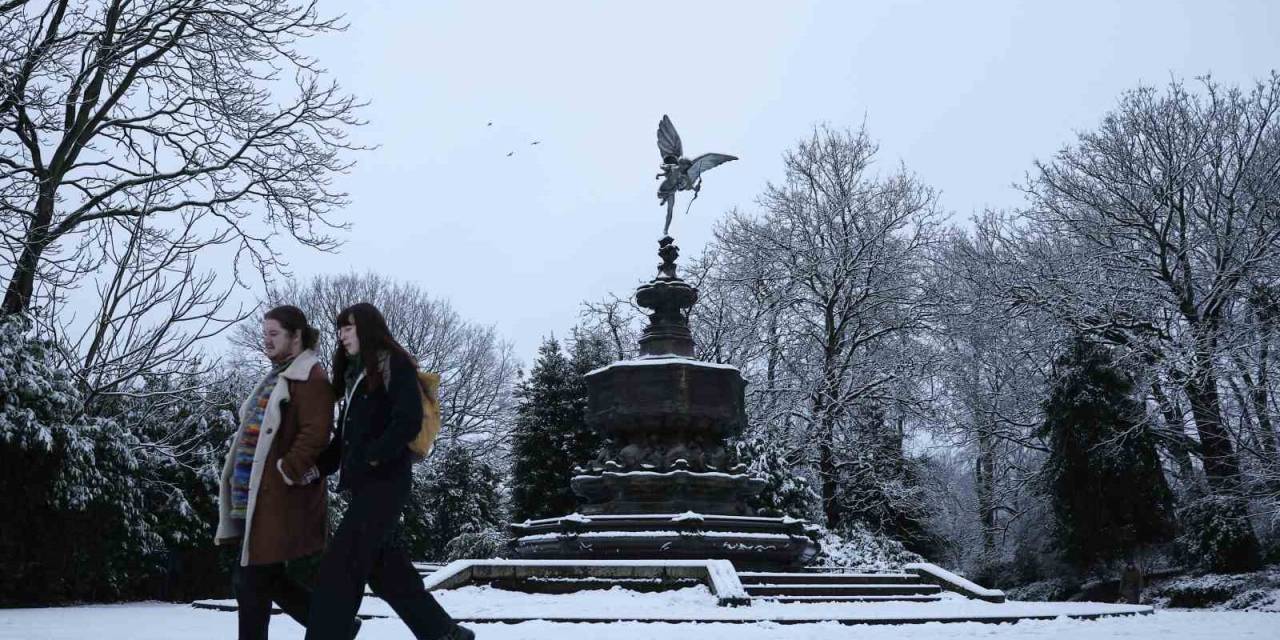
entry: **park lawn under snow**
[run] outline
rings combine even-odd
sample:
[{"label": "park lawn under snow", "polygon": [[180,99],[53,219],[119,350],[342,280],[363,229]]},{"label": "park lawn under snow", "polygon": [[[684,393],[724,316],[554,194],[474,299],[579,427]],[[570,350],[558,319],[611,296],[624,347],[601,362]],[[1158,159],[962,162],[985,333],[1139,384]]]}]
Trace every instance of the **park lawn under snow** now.
[{"label": "park lawn under snow", "polygon": [[[552,618],[567,619],[635,619],[706,620],[799,619],[803,620],[852,617],[886,619],[905,619],[925,617],[993,617],[1036,614],[1072,614],[1129,609],[1125,606],[1090,603],[1035,603],[1013,602],[997,604],[968,599],[954,594],[943,594],[944,601],[933,603],[895,602],[861,603],[780,603],[756,602],[746,607],[721,607],[707,587],[700,585],[657,593],[644,593],[617,587],[602,591],[583,591],[566,594],[529,594],[473,585],[434,593],[440,603],[455,617],[471,619]],[[395,614],[386,603],[375,598],[366,598],[361,613],[390,616]]]},{"label": "park lawn under snow", "polygon": [[[728,623],[655,623],[571,624],[537,621],[514,624],[471,624],[480,640],[502,640],[563,638],[623,640],[676,640],[685,638],[701,640],[844,640],[855,637],[874,637],[878,640],[957,640],[998,638],[1012,640],[1092,640],[1116,638],[1131,640],[1169,640],[1274,639],[1280,624],[1280,614],[1254,612],[1160,611],[1153,615],[1086,621],[1059,619],[996,625],[969,623],[852,627],[831,623],[784,625],[773,623],[734,624]],[[164,602],[58,608],[0,610],[0,640],[224,640],[235,637],[236,615]],[[366,621],[360,640],[385,640],[409,638],[409,632],[397,619]],[[303,629],[285,616],[274,616],[270,636],[275,640],[302,640]]]}]

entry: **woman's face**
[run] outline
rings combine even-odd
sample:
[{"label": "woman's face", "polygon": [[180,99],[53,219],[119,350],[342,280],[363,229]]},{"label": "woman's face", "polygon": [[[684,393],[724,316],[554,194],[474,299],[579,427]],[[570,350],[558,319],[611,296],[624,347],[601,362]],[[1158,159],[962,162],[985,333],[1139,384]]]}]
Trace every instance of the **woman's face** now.
[{"label": "woman's face", "polygon": [[357,334],[356,327],[353,322],[340,325],[338,332],[338,338],[340,342],[347,354],[352,355],[358,354],[360,349],[359,340]]},{"label": "woman's face", "polygon": [[281,361],[297,355],[301,350],[301,332],[288,332],[276,319],[263,319],[263,352],[271,361]]}]

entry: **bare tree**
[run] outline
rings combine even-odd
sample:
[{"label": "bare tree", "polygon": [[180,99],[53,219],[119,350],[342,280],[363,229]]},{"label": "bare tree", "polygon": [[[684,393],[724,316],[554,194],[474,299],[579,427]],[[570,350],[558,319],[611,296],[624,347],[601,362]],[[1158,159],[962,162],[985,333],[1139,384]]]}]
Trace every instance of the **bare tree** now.
[{"label": "bare tree", "polygon": [[313,2],[292,3],[273,0],[92,0],[6,3],[0,6],[0,209],[0,260],[11,268],[1,314],[31,310],[42,282],[53,291],[96,269],[105,261],[95,250],[113,225],[131,228],[141,219],[150,230],[184,225],[181,216],[204,212],[199,229],[209,241],[230,244],[237,269],[243,259],[262,272],[284,268],[271,243],[281,234],[320,250],[337,245],[330,232],[343,226],[329,217],[347,198],[331,188],[331,177],[349,166],[342,153],[355,147],[345,138],[358,104],[326,80],[314,61],[293,48],[297,40],[341,28],[334,20],[319,17]]},{"label": "bare tree", "polygon": [[[144,218],[114,221],[101,235],[99,250],[105,259],[100,277],[92,279],[99,304],[87,321],[80,321],[72,311],[64,310],[63,298],[52,290],[40,315],[41,331],[58,344],[65,368],[77,376],[87,404],[93,409],[100,399],[115,395],[139,395],[142,375],[178,374],[181,379],[195,380],[216,363],[199,354],[201,341],[222,333],[251,312],[229,301],[235,286],[219,283],[215,273],[198,269],[197,255],[228,239],[228,233],[212,238],[199,236],[194,229],[204,216],[202,212],[181,214],[182,227],[170,230],[150,228]],[[159,386],[177,393],[183,390]]]},{"label": "bare tree", "polygon": [[598,301],[582,303],[580,313],[584,323],[583,330],[591,334],[601,336],[610,345],[614,358],[620,360],[633,356],[637,352],[643,314],[642,310],[632,298],[610,295]]},{"label": "bare tree", "polygon": [[1081,134],[1075,146],[1060,151],[1051,161],[1041,162],[1026,187],[1031,203],[1028,216],[1043,226],[1043,231],[1080,239],[1091,264],[1105,273],[1098,282],[1128,284],[1126,294],[1137,307],[1157,310],[1149,318],[1167,309],[1170,325],[1149,327],[1166,339],[1166,356],[1178,357],[1168,368],[1185,394],[1197,432],[1206,477],[1213,491],[1235,494],[1241,490],[1241,466],[1220,396],[1222,340],[1227,313],[1255,272],[1280,260],[1280,78],[1274,75],[1249,91],[1223,88],[1207,78],[1202,81],[1203,93],[1195,94],[1176,81],[1163,93],[1144,87],[1128,93],[1095,131]]},{"label": "bare tree", "polygon": [[[264,309],[279,304],[291,304],[300,307],[313,325],[321,329],[321,339],[318,350],[322,357],[331,357],[336,346],[334,323],[340,310],[356,302],[370,302],[381,310],[398,341],[417,359],[421,368],[441,374],[442,436],[446,443],[478,444],[488,452],[501,454],[509,436],[514,407],[512,396],[518,365],[511,344],[501,339],[493,328],[466,321],[445,301],[434,298],[418,286],[370,273],[314,277],[306,282],[293,282],[269,288],[261,305]],[[242,323],[235,339],[242,347],[256,350],[260,340],[258,323]]]},{"label": "bare tree", "polygon": [[[842,513],[838,500],[840,430],[856,423],[855,408],[869,402],[892,404],[898,400],[891,391],[894,382],[913,373],[902,349],[906,334],[922,330],[932,309],[920,281],[922,262],[936,238],[938,213],[935,193],[904,170],[882,178],[869,172],[877,148],[865,131],[835,131],[822,127],[784,156],[786,176],[780,184],[770,184],[758,202],[763,210],[760,218],[735,213],[717,228],[714,246],[735,269],[724,271],[730,281],[747,288],[737,306],[772,344],[755,352],[765,360],[774,389],[786,387],[805,410],[792,415],[804,421],[817,468],[828,526],[840,526]],[[783,375],[791,381],[787,386],[776,383]]]},{"label": "bare tree", "polygon": [[1033,434],[1043,418],[1039,402],[1045,397],[1052,360],[1065,331],[1041,306],[1019,305],[1014,292],[1025,269],[1019,259],[1021,253],[1005,234],[1009,216],[989,211],[978,218],[969,232],[954,231],[936,253],[931,273],[931,287],[943,309],[933,324],[944,364],[935,371],[945,395],[939,400],[940,428],[932,436],[939,441],[960,446],[972,474],[972,512],[979,526],[975,549],[983,559],[996,559],[1005,548],[1004,541],[1037,506],[1034,478],[1047,447]]}]

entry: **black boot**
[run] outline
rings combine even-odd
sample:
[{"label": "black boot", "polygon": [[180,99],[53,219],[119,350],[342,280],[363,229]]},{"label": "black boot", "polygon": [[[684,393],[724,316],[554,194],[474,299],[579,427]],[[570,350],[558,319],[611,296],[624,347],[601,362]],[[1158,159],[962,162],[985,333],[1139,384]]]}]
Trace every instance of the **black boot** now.
[{"label": "black boot", "polygon": [[460,625],[456,625],[452,630],[441,637],[440,640],[474,640],[475,636],[474,632]]}]

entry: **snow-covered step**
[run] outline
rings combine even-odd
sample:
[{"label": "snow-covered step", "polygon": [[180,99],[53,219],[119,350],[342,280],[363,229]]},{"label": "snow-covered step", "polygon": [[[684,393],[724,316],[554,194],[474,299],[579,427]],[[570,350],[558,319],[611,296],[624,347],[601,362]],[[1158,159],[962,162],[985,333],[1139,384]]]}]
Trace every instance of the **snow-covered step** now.
[{"label": "snow-covered step", "polygon": [[803,572],[794,573],[762,572],[739,572],[739,579],[744,584],[852,584],[922,584],[921,578],[918,574],[896,573],[825,573]]},{"label": "snow-covered step", "polygon": [[912,585],[900,584],[854,584],[850,585],[832,584],[752,584],[743,586],[749,595],[755,597],[824,596],[896,596],[935,595],[941,593],[941,588],[936,585],[916,584]]},{"label": "snow-covered step", "polygon": [[425,562],[413,562],[413,566],[420,575],[427,575],[434,572],[442,567],[442,564]]},{"label": "snow-covered step", "polygon": [[943,597],[932,595],[905,595],[883,596],[868,595],[858,596],[831,596],[810,595],[806,596],[771,596],[753,597],[754,601],[785,603],[803,603],[842,602],[852,603],[857,602],[936,602],[941,601]]},{"label": "snow-covered step", "polygon": [[523,579],[498,579],[489,581],[488,585],[494,588],[528,593],[549,594],[565,594],[591,590],[607,590],[618,587],[637,592],[649,592],[670,590],[674,588],[684,588],[699,585],[702,581],[695,579],[627,578],[534,578]]}]

